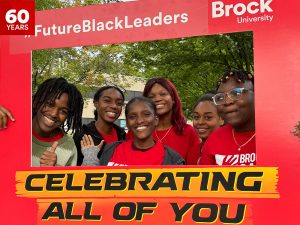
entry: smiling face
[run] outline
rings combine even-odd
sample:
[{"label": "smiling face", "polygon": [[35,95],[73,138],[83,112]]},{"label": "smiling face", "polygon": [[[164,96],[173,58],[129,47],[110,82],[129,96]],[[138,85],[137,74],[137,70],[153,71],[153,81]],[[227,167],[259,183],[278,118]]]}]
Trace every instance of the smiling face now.
[{"label": "smiling face", "polygon": [[38,134],[43,137],[51,137],[55,135],[56,133],[52,131],[54,131],[60,127],[66,120],[68,116],[69,111],[68,102],[69,98],[67,93],[63,93],[62,95],[53,102],[50,102],[43,104],[37,112],[35,117],[34,117],[32,122],[33,130]]},{"label": "smiling face", "polygon": [[126,117],[126,121],[128,129],[132,131],[134,138],[134,140],[135,144],[141,147],[142,145],[145,146],[151,145],[153,142],[152,133],[155,129],[158,123],[158,119],[154,111],[147,102],[139,101],[134,101],[136,102],[132,102],[128,108]]},{"label": "smiling face", "polygon": [[193,117],[193,126],[195,129],[198,135],[202,140],[203,141],[207,139],[210,134],[224,123],[223,119],[218,115],[217,109],[213,102],[209,101],[202,101],[194,108]]},{"label": "smiling face", "polygon": [[148,97],[153,100],[156,106],[156,108],[158,116],[161,116],[167,114],[172,114],[172,110],[174,102],[170,94],[167,89],[166,89],[162,86],[161,85],[156,83],[157,84],[154,84],[149,93],[147,96]]},{"label": "smiling face", "polygon": [[227,92],[233,89],[238,87],[246,89],[238,100],[232,100],[226,95],[225,103],[217,106],[220,115],[225,121],[227,123],[232,126],[238,131],[250,131],[255,129],[254,101],[253,85],[251,81],[246,81],[243,83],[238,83],[235,79],[231,78],[220,85],[218,89],[218,93],[222,93]]},{"label": "smiling face", "polygon": [[107,123],[112,123],[119,118],[119,117],[121,113],[124,100],[120,92],[113,88],[109,88],[111,89],[104,90],[98,100],[99,101],[94,101],[94,105],[97,111],[98,115],[98,119],[99,119]]}]

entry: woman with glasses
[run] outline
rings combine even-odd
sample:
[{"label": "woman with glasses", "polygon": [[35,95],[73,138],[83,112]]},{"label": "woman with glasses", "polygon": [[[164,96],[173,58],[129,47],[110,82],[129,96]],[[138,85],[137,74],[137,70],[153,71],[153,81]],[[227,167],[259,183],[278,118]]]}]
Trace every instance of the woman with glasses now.
[{"label": "woman with glasses", "polygon": [[[95,121],[90,122],[89,124],[83,125],[83,131],[74,135],[74,140],[76,144],[78,155],[77,166],[81,165],[83,160],[83,155],[81,151],[81,147],[80,142],[82,138],[85,134],[91,136],[95,145],[99,145],[102,140],[104,140],[105,144],[122,140],[124,140],[126,135],[124,129],[118,126],[114,123],[119,117],[121,113],[125,98],[123,92],[120,88],[115,86],[110,85],[102,87],[95,93],[93,101],[96,109],[94,112],[95,116]],[[100,157],[103,151],[99,151],[98,157]]]},{"label": "woman with glasses", "polygon": [[200,139],[202,143],[201,148],[199,152],[199,158],[198,156],[197,164],[199,164],[199,162],[203,148],[205,142],[211,133],[218,128],[224,124],[224,121],[220,116],[217,110],[217,106],[215,105],[213,101],[213,96],[217,93],[215,92],[209,92],[200,97],[194,105],[192,110],[193,114],[193,126]]},{"label": "woman with glasses", "polygon": [[256,165],[255,132],[254,98],[254,77],[249,73],[239,70],[233,70],[225,73],[218,83],[217,93],[213,98],[215,104],[221,117],[222,117],[227,125],[224,126],[218,129],[209,136],[203,148],[203,153],[200,160],[200,164],[205,165]]}]

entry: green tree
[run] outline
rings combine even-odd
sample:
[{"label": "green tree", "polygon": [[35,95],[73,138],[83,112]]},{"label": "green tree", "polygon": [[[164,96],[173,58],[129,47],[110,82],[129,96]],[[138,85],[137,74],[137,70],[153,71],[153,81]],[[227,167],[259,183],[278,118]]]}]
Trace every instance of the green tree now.
[{"label": "green tree", "polygon": [[138,75],[147,78],[160,76],[168,78],[174,83],[182,99],[183,105],[186,115],[190,115],[190,109],[197,98],[206,92],[215,88],[219,76],[223,74],[225,70],[234,68],[247,70],[253,72],[253,43],[252,32],[247,32],[243,33],[237,33],[175,39],[135,43],[129,44],[125,47],[124,58],[124,63],[134,69]]},{"label": "green tree", "polygon": [[[233,68],[247,70],[253,73],[253,37],[252,32],[245,32],[241,33],[221,34],[216,35],[144,42],[116,45],[118,44],[59,49],[50,49],[33,52],[33,89],[35,90],[38,85],[47,78],[52,77],[62,76],[78,85],[82,92],[88,91],[90,86],[100,86],[105,80],[104,75],[108,73],[117,84],[121,75],[131,75],[145,79],[160,76],[168,78],[174,83],[182,99],[184,109],[187,116],[191,114],[190,110],[193,104],[199,96],[210,90],[214,89],[219,77],[225,70]],[[61,0],[39,0],[36,5],[38,10],[106,3],[120,2],[117,0],[75,0],[71,1]]]},{"label": "green tree", "polygon": [[83,6],[97,4],[105,4],[121,2],[120,0],[37,0],[36,3],[36,9],[37,11],[53,9],[60,8],[64,8],[78,6]]}]

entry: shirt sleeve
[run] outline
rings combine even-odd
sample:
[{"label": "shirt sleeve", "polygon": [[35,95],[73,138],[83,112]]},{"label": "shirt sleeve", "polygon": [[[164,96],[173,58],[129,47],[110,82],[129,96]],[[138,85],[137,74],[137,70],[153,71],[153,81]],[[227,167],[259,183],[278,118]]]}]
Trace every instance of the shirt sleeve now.
[{"label": "shirt sleeve", "polygon": [[84,156],[83,161],[81,166],[99,166],[100,164],[100,162],[97,156],[100,150],[98,146],[95,146],[82,150],[82,152]]}]

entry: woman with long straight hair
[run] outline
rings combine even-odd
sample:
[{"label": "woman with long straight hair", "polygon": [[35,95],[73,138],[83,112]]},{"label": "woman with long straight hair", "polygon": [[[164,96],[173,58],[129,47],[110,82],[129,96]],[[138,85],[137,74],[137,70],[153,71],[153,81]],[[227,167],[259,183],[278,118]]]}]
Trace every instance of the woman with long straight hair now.
[{"label": "woman with long straight hair", "polygon": [[183,114],[182,106],[180,98],[174,85],[170,80],[163,78],[153,78],[148,80],[144,88],[143,95],[153,100],[156,106],[157,113],[159,120],[158,124],[153,132],[153,136],[154,140],[159,142],[177,151],[185,160],[187,164],[197,164],[197,161],[200,149],[201,144],[199,139],[194,129],[191,125],[187,124],[186,120]]}]

